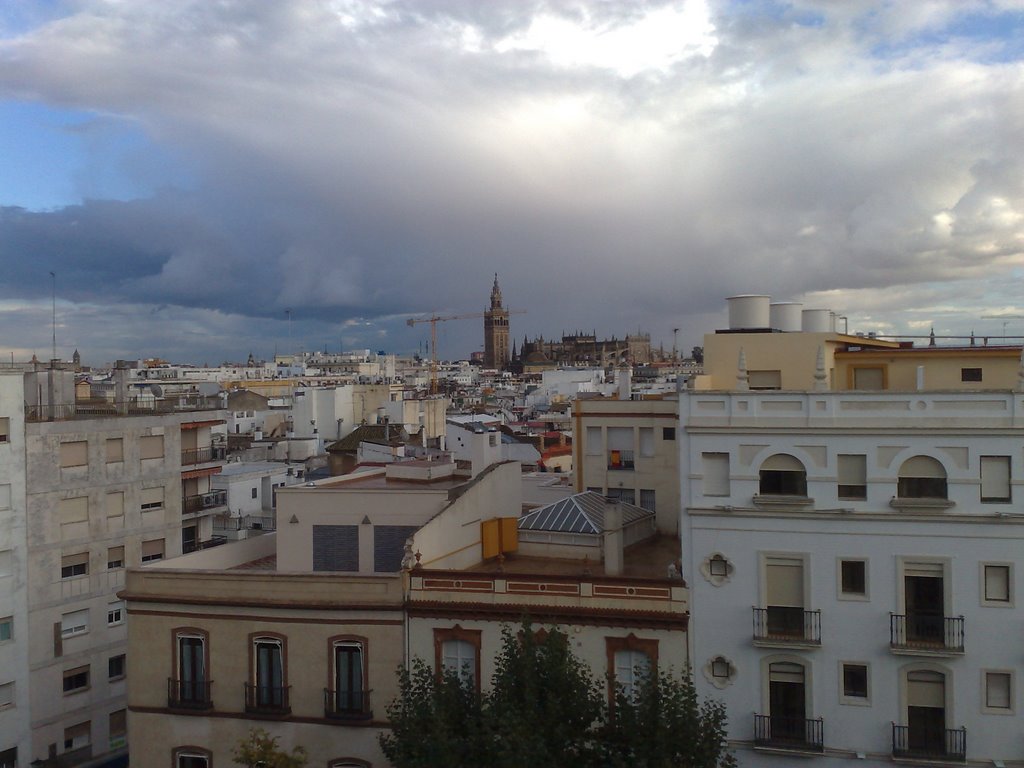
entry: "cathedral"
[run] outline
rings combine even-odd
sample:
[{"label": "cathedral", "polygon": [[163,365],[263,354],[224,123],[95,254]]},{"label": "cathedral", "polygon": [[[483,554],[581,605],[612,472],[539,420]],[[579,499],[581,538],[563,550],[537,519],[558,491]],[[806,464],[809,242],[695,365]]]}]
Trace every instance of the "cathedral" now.
[{"label": "cathedral", "polygon": [[624,364],[649,364],[652,360],[650,334],[627,335],[623,340],[615,338],[598,340],[595,332],[588,334],[579,332],[569,335],[563,334],[560,340],[547,341],[541,336],[531,341],[526,337],[517,353],[514,346],[510,353],[509,312],[504,306],[496,273],[490,297],[490,308],[484,312],[484,367],[528,372],[560,367],[606,367]]}]

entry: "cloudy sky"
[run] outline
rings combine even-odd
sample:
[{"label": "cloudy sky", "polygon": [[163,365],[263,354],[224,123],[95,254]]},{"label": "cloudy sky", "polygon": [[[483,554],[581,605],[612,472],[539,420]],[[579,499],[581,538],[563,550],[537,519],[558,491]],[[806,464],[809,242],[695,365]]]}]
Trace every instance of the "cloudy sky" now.
[{"label": "cloudy sky", "polygon": [[[512,318],[513,337],[591,328],[607,336],[641,328],[671,348],[674,327],[685,350],[725,322],[724,297],[739,293],[762,293],[844,313],[851,331],[1024,334],[1024,0],[799,0],[546,2],[539,0],[399,0],[374,4],[347,0],[3,0],[0,17],[0,358],[50,355],[51,292],[56,286],[59,355],[80,349],[87,363],[146,356],[210,363],[301,348],[417,350],[429,331],[404,325],[411,314],[481,312],[497,270],[507,306],[526,312]],[[440,354],[464,357],[482,346],[481,322],[465,319],[440,326]]]}]

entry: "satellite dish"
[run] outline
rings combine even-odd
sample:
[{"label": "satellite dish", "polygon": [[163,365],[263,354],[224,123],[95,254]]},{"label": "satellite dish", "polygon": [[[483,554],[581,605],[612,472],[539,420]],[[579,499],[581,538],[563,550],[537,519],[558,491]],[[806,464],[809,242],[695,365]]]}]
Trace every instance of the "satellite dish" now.
[{"label": "satellite dish", "polygon": [[158,384],[150,384],[150,390],[154,397],[159,398],[163,397],[163,392],[162,387]]}]

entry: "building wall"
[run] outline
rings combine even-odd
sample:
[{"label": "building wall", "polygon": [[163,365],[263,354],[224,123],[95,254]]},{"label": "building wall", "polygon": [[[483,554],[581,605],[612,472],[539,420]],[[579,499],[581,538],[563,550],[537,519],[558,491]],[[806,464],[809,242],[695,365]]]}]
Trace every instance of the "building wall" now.
[{"label": "building wall", "polygon": [[31,643],[28,615],[28,569],[24,403],[22,376],[20,371],[0,371],[0,418],[7,419],[7,440],[0,443],[0,563],[0,619],[11,619],[11,639],[0,642],[0,686],[13,685],[12,704],[0,707],[0,752],[17,747],[19,760],[27,764],[31,758],[29,650]]},{"label": "building wall", "polygon": [[[1014,607],[1024,576],[1020,555],[1024,521],[1019,515],[1024,465],[1019,439],[1024,422],[1024,395],[1017,393],[682,393],[680,464],[684,502],[684,576],[690,584],[693,616],[691,642],[699,692],[724,699],[730,711],[730,737],[741,743],[741,765],[782,765],[787,759],[749,750],[754,737],[754,714],[769,712],[767,666],[774,660],[796,661],[805,667],[808,718],[823,718],[826,764],[838,763],[864,752],[871,765],[890,762],[893,723],[906,725],[904,674],[917,665],[946,673],[946,728],[966,727],[969,760],[1010,760],[1020,755],[1019,734],[1006,727],[1021,711],[1020,677],[1024,672],[1015,643],[1005,641],[1018,633],[1019,611]],[[904,563],[917,560],[941,565],[945,591],[943,613],[954,621],[963,616],[964,651],[891,649],[891,617],[906,614]],[[803,562],[803,610],[820,612],[820,644],[754,642],[752,607],[766,606],[766,558],[781,557]],[[898,479],[904,460],[914,456],[934,457],[946,469],[949,503],[930,501],[907,505],[898,498]],[[765,460],[778,453],[796,457],[806,469],[806,497],[771,497],[761,493],[759,471]],[[981,501],[981,456],[1010,457],[1010,501]],[[840,498],[838,460],[840,455],[865,455],[866,475],[863,499]],[[984,673],[995,669],[1013,674],[1012,708],[997,713],[983,706]],[[983,564],[1009,564],[1011,600],[1000,603],[984,600]],[[841,666],[843,662],[868,665],[869,693],[866,702],[842,696]],[[864,560],[868,586],[864,596],[840,592],[840,560]],[[729,682],[714,681],[706,670],[716,656],[728,660],[734,669]],[[709,559],[720,555],[728,564],[727,576],[712,576]],[[723,455],[728,459],[727,480],[715,468]]]},{"label": "building wall", "polygon": [[[669,437],[677,431],[677,401],[593,400],[576,400],[574,404],[574,462],[577,492],[593,489],[606,494],[622,488],[633,492],[633,503],[642,506],[642,490],[654,490],[658,528],[661,532],[677,534],[679,522],[679,455],[676,439],[668,439],[665,430],[670,430]],[[610,469],[609,428],[633,430],[630,442],[634,465],[632,469]],[[641,430],[651,430],[650,451],[641,451]]]},{"label": "building wall", "polygon": [[[835,358],[835,389],[845,390],[854,389],[854,369],[861,367],[882,369],[886,389],[894,391],[913,391],[918,389],[918,368],[923,367],[923,388],[931,390],[979,390],[1012,389],[1017,386],[1020,367],[1020,347],[987,348],[979,347],[963,349],[925,348],[895,352],[872,351],[838,352]],[[965,380],[964,369],[979,369],[980,380]]]}]

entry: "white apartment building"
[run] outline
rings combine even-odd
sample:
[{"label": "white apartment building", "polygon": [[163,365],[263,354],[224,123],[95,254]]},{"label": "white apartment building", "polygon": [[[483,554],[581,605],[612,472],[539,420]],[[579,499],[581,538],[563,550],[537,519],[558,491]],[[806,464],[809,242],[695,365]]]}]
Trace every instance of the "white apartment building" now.
[{"label": "white apartment building", "polygon": [[826,391],[823,374],[818,389],[795,391],[687,391],[679,394],[679,463],[682,486],[683,570],[692,594],[691,656],[699,693],[726,701],[731,735],[741,766],[792,766],[799,755],[813,757],[809,765],[888,765],[909,760],[921,764],[1023,765],[1021,611],[1017,605],[1024,576],[1024,391]]},{"label": "white apartment building", "polygon": [[195,397],[140,401],[127,397],[126,376],[118,389],[122,396],[109,400],[75,400],[73,373],[54,368],[5,372],[0,378],[0,423],[7,431],[0,445],[0,514],[6,518],[0,532],[0,583],[0,619],[0,696],[10,695],[10,701],[0,697],[0,757],[12,765],[69,766],[122,753],[126,744],[126,611],[116,592],[124,586],[124,569],[205,545],[212,527],[211,515],[223,510],[207,500],[210,474],[218,472],[222,458],[211,444],[211,427],[224,422],[218,400]]}]

